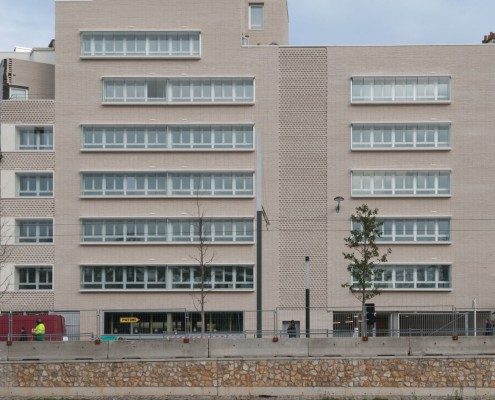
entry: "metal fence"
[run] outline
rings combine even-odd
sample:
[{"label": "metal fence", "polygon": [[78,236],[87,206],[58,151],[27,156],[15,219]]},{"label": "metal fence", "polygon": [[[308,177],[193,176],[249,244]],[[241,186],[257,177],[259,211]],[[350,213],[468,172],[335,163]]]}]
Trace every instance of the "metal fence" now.
[{"label": "metal fence", "polygon": [[[93,340],[97,338],[101,340],[154,339],[170,340],[186,338],[233,338],[288,337],[287,328],[290,321],[294,321],[296,325],[296,337],[344,337],[361,336],[362,312],[354,308],[313,308],[309,309],[310,329],[306,328],[306,311],[305,307],[293,308],[282,307],[274,310],[252,311],[206,311],[205,328],[202,333],[200,312],[183,309],[155,310],[56,310],[50,313],[64,316],[65,322],[65,333],[47,331],[45,340]],[[494,319],[495,313],[489,309],[457,309],[449,305],[430,307],[377,307],[373,323],[367,325],[367,336],[470,336],[493,335],[493,329],[487,321]],[[16,313],[4,313],[0,321],[0,341],[11,340],[21,340],[20,329],[14,322]],[[259,319],[263,325],[258,326]]]}]

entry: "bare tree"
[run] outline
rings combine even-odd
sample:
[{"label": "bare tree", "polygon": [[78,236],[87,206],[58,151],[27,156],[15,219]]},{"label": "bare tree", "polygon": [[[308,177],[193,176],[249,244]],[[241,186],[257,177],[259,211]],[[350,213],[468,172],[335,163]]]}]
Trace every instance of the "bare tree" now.
[{"label": "bare tree", "polygon": [[[0,309],[1,311],[1,306],[6,296],[10,281],[12,273],[7,273],[6,270],[7,270],[6,263],[10,255],[11,248],[8,246],[8,242],[11,235],[8,229],[7,223],[5,219],[0,219]],[[0,218],[2,214],[1,205],[0,206]]]},{"label": "bare tree", "polygon": [[204,209],[202,208],[198,198],[196,200],[196,232],[198,240],[196,246],[196,253],[190,257],[197,262],[199,277],[199,294],[193,294],[194,307],[200,311],[201,335],[202,336],[206,333],[206,327],[205,308],[207,295],[211,292],[211,268],[210,266],[214,259],[214,255],[209,246],[209,241],[211,237],[211,224],[206,218]]},{"label": "bare tree", "polygon": [[365,204],[356,208],[356,213],[351,215],[351,220],[353,224],[353,228],[350,233],[350,236],[344,239],[347,247],[351,250],[347,253],[343,253],[344,259],[350,261],[347,268],[350,273],[355,283],[346,283],[341,286],[346,287],[350,289],[352,294],[361,302],[362,313],[361,324],[361,336],[367,336],[367,317],[366,302],[382,292],[375,288],[373,284],[374,277],[384,272],[377,267],[379,264],[387,261],[387,255],[391,253],[390,247],[385,253],[380,254],[379,248],[376,243],[383,233],[381,228],[383,223],[377,220],[378,209],[371,209]]}]

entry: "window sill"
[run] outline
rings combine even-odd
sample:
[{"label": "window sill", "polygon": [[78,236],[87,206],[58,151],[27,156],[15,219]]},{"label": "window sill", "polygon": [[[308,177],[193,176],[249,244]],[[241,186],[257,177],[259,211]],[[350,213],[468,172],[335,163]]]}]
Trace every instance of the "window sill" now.
[{"label": "window sill", "polygon": [[451,245],[453,241],[447,241],[396,241],[377,241],[377,245],[430,245]]},{"label": "window sill", "polygon": [[419,100],[413,101],[415,100],[397,101],[373,101],[369,100],[363,101],[356,101],[351,100],[351,105],[389,105],[387,106],[394,105],[433,105],[450,105],[452,101],[450,100]]},{"label": "window sill", "polygon": [[178,102],[156,101],[129,102],[121,101],[115,102],[107,101],[103,101],[101,104],[104,106],[255,106],[255,101],[237,102],[229,102],[227,101],[223,102],[219,101],[213,102],[196,102],[190,101]]},{"label": "window sill", "polygon": [[101,56],[93,55],[87,56],[81,55],[80,58],[82,60],[139,60],[200,60],[202,55],[171,55],[173,56],[161,55],[154,56],[152,55],[135,55],[137,56],[131,55],[128,56],[124,55],[117,55],[113,56],[107,55]]},{"label": "window sill", "polygon": [[[79,244],[83,246],[154,246],[158,245],[161,246],[165,245],[174,246],[174,245],[181,246],[187,245],[191,246],[198,246],[198,242],[194,242],[176,241],[170,242],[158,241],[154,242],[148,241],[149,242],[141,241],[108,241],[106,242],[80,242]],[[221,245],[233,246],[242,245],[255,245],[254,239],[253,241],[238,241],[232,242],[212,241],[206,242],[208,246]]]},{"label": "window sill", "polygon": [[96,149],[98,148],[90,149],[81,149],[81,152],[85,153],[100,152],[106,152],[113,153],[120,152],[124,152],[151,153],[149,152],[158,153],[162,152],[165,153],[169,153],[202,152],[217,152],[221,153],[230,152],[253,152],[255,151],[254,147],[250,148],[188,148],[176,148],[172,149],[168,148],[142,148],[136,149],[130,148],[108,149],[104,148]]},{"label": "window sill", "polygon": [[354,198],[394,198],[392,199],[401,198],[417,198],[415,199],[424,198],[451,198],[452,196],[451,194],[445,195],[444,194],[440,195],[428,194],[424,195],[416,194],[380,194],[376,195],[366,194],[360,195],[352,194],[351,197]]},{"label": "window sill", "polygon": [[217,195],[219,196],[211,195],[200,195],[196,196],[195,194],[187,195],[156,195],[148,194],[146,195],[81,195],[79,199],[145,199],[194,199],[198,198],[203,199],[213,199],[211,200],[220,199],[241,199],[254,199],[256,195]]},{"label": "window sill", "polygon": [[425,151],[450,151],[453,149],[450,147],[443,147],[439,148],[435,147],[413,147],[405,148],[407,147],[401,148],[397,147],[377,148],[352,148],[351,146],[351,151],[362,152],[389,152],[394,151],[401,152],[408,151],[412,152]]}]

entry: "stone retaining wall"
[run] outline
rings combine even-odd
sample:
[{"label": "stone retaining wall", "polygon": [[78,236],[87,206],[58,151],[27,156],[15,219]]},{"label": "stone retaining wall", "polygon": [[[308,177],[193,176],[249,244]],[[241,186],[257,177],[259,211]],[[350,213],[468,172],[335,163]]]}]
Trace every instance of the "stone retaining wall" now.
[{"label": "stone retaining wall", "polygon": [[495,391],[495,356],[480,356],[476,357],[416,357],[350,358],[297,358],[241,359],[151,360],[40,362],[0,362],[0,397],[11,398],[16,396],[49,397],[71,397],[130,396],[146,398],[154,396],[174,396],[212,398],[258,396],[270,396],[308,398],[351,396],[419,398],[426,396],[439,397],[462,395],[461,397],[492,398]]}]

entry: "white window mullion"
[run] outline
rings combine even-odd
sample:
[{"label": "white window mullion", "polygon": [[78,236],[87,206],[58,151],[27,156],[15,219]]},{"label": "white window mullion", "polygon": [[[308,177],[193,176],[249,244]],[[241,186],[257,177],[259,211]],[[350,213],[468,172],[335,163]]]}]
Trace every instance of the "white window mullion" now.
[{"label": "white window mullion", "polygon": [[166,242],[168,243],[172,243],[173,241],[173,221],[169,220],[171,219],[167,219],[165,220],[166,226]]}]

